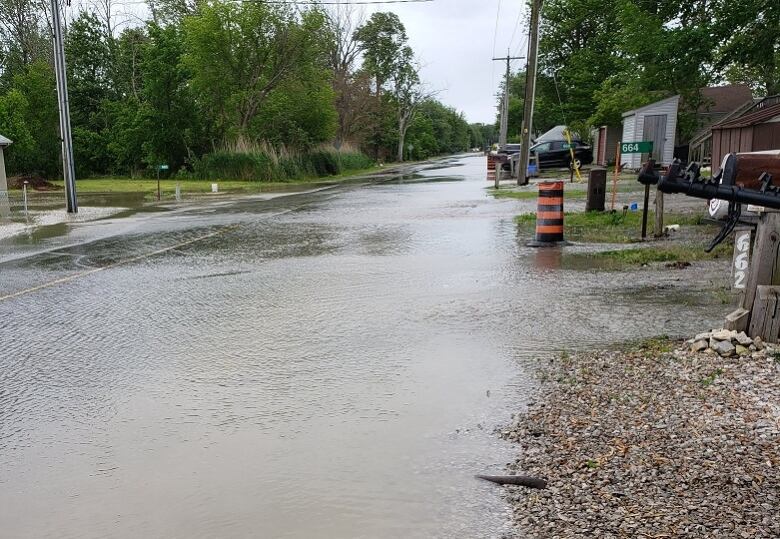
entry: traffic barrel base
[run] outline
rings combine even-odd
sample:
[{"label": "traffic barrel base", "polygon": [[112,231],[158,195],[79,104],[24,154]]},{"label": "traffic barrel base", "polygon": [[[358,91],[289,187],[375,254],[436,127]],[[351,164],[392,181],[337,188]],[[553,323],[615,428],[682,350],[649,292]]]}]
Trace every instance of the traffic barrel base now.
[{"label": "traffic barrel base", "polygon": [[564,181],[559,181],[539,182],[538,187],[539,192],[538,199],[535,239],[526,244],[531,247],[545,247],[566,245],[570,244],[564,238]]}]

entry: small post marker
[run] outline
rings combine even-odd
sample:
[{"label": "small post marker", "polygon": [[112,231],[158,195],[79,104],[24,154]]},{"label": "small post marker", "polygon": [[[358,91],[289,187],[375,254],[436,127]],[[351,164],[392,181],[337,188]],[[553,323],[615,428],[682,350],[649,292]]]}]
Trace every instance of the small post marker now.
[{"label": "small post marker", "polygon": [[23,200],[25,217],[28,217],[28,204],[27,187],[29,183],[26,179],[23,183]]}]

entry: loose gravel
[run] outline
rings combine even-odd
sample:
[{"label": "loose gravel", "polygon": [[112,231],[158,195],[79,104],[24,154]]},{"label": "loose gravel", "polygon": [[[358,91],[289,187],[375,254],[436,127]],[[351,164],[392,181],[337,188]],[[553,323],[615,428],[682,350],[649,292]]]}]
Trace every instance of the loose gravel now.
[{"label": "loose gravel", "polygon": [[502,436],[520,444],[520,457],[508,467],[514,473],[538,476],[548,480],[548,489],[536,490],[512,486],[504,487],[514,512],[514,531],[508,537],[568,538],[572,537],[627,538],[712,537],[737,538],[780,537],[780,355],[770,347],[742,357],[722,358],[711,350],[692,352],[689,344],[654,339],[625,350],[563,356],[540,366],[541,388],[537,399],[502,432]]}]

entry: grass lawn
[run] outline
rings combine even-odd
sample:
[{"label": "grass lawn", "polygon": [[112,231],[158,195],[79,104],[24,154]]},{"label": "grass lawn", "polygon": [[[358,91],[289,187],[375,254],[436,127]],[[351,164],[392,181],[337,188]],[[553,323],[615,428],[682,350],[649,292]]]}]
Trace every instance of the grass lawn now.
[{"label": "grass lawn", "polygon": [[[336,176],[306,178],[298,180],[283,182],[263,182],[231,180],[160,180],[160,186],[164,198],[172,198],[177,182],[181,187],[182,195],[192,194],[211,193],[211,183],[218,183],[220,193],[252,193],[282,191],[297,185],[316,184],[324,184],[342,181],[358,176],[384,170],[381,166],[352,171]],[[109,178],[98,178],[78,179],[76,183],[77,191],[81,193],[144,193],[152,197],[156,196],[157,190],[157,179],[137,179],[122,177],[111,177]],[[58,187],[64,189],[64,182],[60,180],[51,182]]]},{"label": "grass lawn", "polygon": [[[579,241],[595,243],[631,243],[639,241],[640,237],[642,216],[641,212],[624,212],[566,212],[564,216],[565,234],[572,239]],[[663,217],[666,224],[678,224],[682,226],[689,226],[701,227],[702,236],[708,233],[714,234],[715,228],[704,220],[704,214],[667,214]],[[519,226],[532,230],[536,222],[536,215],[532,213],[520,214],[515,219]],[[648,212],[648,234],[652,234],[654,219],[654,212]]]},{"label": "grass lawn", "polygon": [[[504,188],[497,190],[493,188],[488,188],[488,193],[496,198],[507,198],[525,200],[536,199],[538,196],[538,189],[535,185],[531,185],[522,189],[514,188]],[[585,199],[587,196],[587,183],[570,184],[567,178],[564,188],[564,198],[572,200],[575,199]],[[630,180],[622,180],[618,183],[617,192],[623,193],[630,192],[635,192],[639,193],[643,190],[643,186],[637,182],[634,177]],[[612,187],[611,180],[607,181],[606,200],[610,200]]]}]

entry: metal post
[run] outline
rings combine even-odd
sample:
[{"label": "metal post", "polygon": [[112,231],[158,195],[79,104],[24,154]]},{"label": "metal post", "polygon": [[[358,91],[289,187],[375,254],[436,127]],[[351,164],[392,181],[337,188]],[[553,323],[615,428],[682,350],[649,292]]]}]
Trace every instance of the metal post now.
[{"label": "metal post", "polygon": [[66,208],[68,213],[78,213],[78,208],[75,181],[75,169],[73,155],[66,70],[63,34],[62,30],[60,8],[58,0],[51,0],[53,37],[54,56],[60,121],[60,132],[62,147],[63,174],[66,194]]},{"label": "metal post", "polygon": [[160,167],[158,164],[157,169],[157,201],[161,201],[161,197],[160,176]]},{"label": "metal post", "polygon": [[642,223],[641,236],[642,240],[646,239],[647,225],[649,198],[650,186],[645,184]]},{"label": "metal post", "polygon": [[611,206],[611,211],[615,211],[616,194],[617,190],[617,186],[620,172],[621,162],[621,158],[622,156],[620,152],[621,148],[621,142],[617,142],[616,156],[615,169],[613,177],[612,187]]},{"label": "metal post", "polygon": [[25,217],[28,217],[28,203],[27,190],[27,186],[29,182],[26,179],[23,183],[23,201]]},{"label": "metal post", "polygon": [[528,62],[526,68],[526,82],[521,150],[520,157],[520,168],[518,176],[518,185],[528,184],[527,172],[530,154],[530,139],[533,128],[533,117],[536,81],[538,48],[539,22],[542,0],[533,0],[531,8],[530,35],[528,50]]},{"label": "metal post", "polygon": [[175,198],[177,202],[181,201],[181,190],[179,182],[176,183],[175,194]]}]

